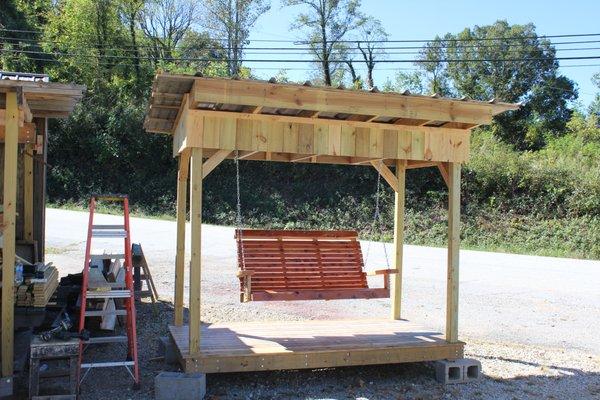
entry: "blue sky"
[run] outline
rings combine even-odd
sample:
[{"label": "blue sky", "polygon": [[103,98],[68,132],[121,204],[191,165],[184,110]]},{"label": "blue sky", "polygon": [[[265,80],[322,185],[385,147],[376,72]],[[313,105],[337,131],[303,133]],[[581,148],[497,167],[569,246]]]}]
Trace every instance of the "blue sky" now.
[{"label": "blue sky", "polygon": [[[390,36],[390,40],[419,39],[430,39],[448,32],[456,33],[467,27],[490,24],[499,19],[505,19],[512,24],[522,24],[533,22],[536,26],[538,35],[548,35],[590,33],[600,33],[600,0],[586,0],[557,1],[545,0],[504,0],[499,2],[463,0],[445,1],[424,0],[420,1],[404,0],[362,0],[362,11],[380,20]],[[295,40],[301,38],[301,33],[290,30],[290,24],[301,9],[300,7],[281,7],[281,0],[272,0],[271,10],[260,17],[251,35],[251,40]],[[600,59],[596,60],[561,61],[561,72],[577,83],[579,90],[579,99],[585,106],[591,102],[597,91],[591,80],[593,74],[600,71]],[[295,64],[267,63],[246,63],[259,77],[268,78],[275,75],[279,69],[289,68],[287,74],[292,80],[302,81],[311,77],[311,64],[307,62]],[[414,69],[414,64],[381,64],[376,67],[375,84],[382,87],[387,77],[393,78],[396,69],[403,68]],[[600,50],[572,51],[559,52],[558,56],[600,56]],[[251,42],[250,47],[282,47],[292,45],[287,43]],[[563,45],[556,48],[591,47],[600,47],[600,43]],[[249,51],[245,58],[266,58],[270,56]],[[560,41],[589,40],[600,40],[599,36],[587,38],[567,38]],[[566,67],[566,65],[592,64],[585,67]],[[286,58],[309,58],[299,55],[291,55]],[[413,55],[394,55],[395,58],[407,58]],[[278,55],[272,58],[282,58]]]}]

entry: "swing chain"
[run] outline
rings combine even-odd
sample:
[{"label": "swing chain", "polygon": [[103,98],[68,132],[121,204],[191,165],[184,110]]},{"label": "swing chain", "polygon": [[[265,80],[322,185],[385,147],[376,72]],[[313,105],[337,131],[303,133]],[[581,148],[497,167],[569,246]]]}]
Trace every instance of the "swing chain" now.
[{"label": "swing chain", "polygon": [[[241,207],[240,180],[239,157],[239,150],[236,148],[234,162],[236,170],[236,192],[237,196],[236,201],[236,227],[237,239],[240,243],[242,240],[242,216]],[[245,270],[245,262],[244,247],[240,245],[241,249],[241,259],[242,269]]]}]

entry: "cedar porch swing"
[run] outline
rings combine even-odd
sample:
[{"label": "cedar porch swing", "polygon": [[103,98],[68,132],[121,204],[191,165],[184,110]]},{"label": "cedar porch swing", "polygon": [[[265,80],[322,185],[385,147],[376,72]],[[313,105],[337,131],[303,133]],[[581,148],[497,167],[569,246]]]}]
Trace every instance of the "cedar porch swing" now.
[{"label": "cedar porch swing", "polygon": [[[177,254],[175,262],[175,322],[169,329],[184,371],[204,373],[313,368],[454,359],[463,357],[464,344],[458,340],[459,233],[461,164],[468,159],[471,128],[491,122],[494,115],[517,109],[519,105],[396,93],[376,93],[270,82],[203,78],[198,76],[158,74],[155,78],[145,125],[146,131],[173,135],[173,156],[179,159],[177,195]],[[280,300],[391,297],[391,318],[368,320],[222,323],[201,325],[201,278],[202,180],[225,159],[286,162],[340,164],[375,168],[395,192],[393,268],[378,272],[384,276],[384,288],[368,288],[361,253],[355,232],[316,232],[237,230],[236,235],[241,261],[239,277],[242,285],[242,300]],[[448,187],[448,253],[445,334],[433,332],[401,318],[405,178],[407,169],[437,167]],[[191,250],[188,325],[183,321],[185,233],[188,175],[190,192]],[[300,269],[292,274],[288,267]]]}]

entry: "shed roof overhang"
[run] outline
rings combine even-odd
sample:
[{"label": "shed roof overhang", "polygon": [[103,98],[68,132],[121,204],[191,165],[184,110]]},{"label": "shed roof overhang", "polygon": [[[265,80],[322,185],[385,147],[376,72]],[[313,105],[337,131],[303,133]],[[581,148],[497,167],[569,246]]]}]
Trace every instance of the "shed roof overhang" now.
[{"label": "shed roof overhang", "polygon": [[462,162],[468,159],[470,130],[477,126],[490,123],[496,114],[518,109],[520,105],[491,101],[487,102],[400,93],[383,93],[250,80],[237,80],[180,75],[158,74],[155,78],[145,125],[147,132],[165,133],[174,135],[174,156],[190,147],[202,147],[206,156],[229,153],[224,157],[231,157],[234,150],[242,151],[242,158],[280,161],[368,164],[375,159],[391,163],[395,160],[407,160],[429,162]]}]

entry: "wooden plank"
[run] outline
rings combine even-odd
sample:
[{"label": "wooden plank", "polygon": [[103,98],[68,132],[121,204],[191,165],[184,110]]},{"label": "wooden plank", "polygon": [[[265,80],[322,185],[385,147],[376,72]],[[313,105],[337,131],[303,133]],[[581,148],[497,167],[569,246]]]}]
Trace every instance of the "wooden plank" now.
[{"label": "wooden plank", "polygon": [[190,155],[189,151],[184,151],[179,157],[179,162],[177,186],[177,229],[175,271],[174,316],[174,324],[177,326],[182,326],[183,322],[184,279],[185,271],[185,232],[187,209],[187,192]]},{"label": "wooden plank", "polygon": [[6,92],[6,130],[4,152],[3,210],[3,236],[2,275],[1,312],[2,316],[1,335],[2,342],[1,347],[2,377],[12,377],[13,373],[14,333],[14,284],[15,264],[16,208],[17,172],[19,120],[19,112],[16,92]]},{"label": "wooden plank", "polygon": [[462,122],[480,124],[490,124],[493,114],[510,109],[515,109],[519,106],[477,103],[446,99],[434,99],[423,96],[407,96],[385,93],[372,93],[357,91],[307,87],[294,85],[271,84],[260,82],[196,78],[190,95],[195,103],[213,103],[310,110],[314,111],[368,115],[382,115],[401,118]]},{"label": "wooden plank", "polygon": [[45,255],[45,227],[46,195],[47,143],[47,128],[48,122],[46,118],[36,118],[33,119],[36,126],[37,137],[36,144],[36,152],[34,156],[35,161],[33,166],[34,176],[34,193],[33,200],[34,204],[33,229],[33,239],[37,245],[38,253],[38,261],[44,261]]},{"label": "wooden plank", "polygon": [[23,202],[24,238],[28,241],[33,241],[33,203],[34,189],[33,168],[34,146],[31,144],[26,144],[24,151],[24,157],[23,161],[24,165]]},{"label": "wooden plank", "polygon": [[[18,141],[20,143],[35,143],[35,124],[31,123],[24,123],[22,127],[19,128],[19,132]],[[5,125],[0,125],[0,142],[4,142],[5,138]]]},{"label": "wooden plank", "polygon": [[376,319],[339,321],[331,320],[289,321],[227,323],[215,323],[202,327],[202,335],[203,339],[201,353],[195,356],[190,355],[188,349],[188,326],[168,328],[174,341],[185,372],[202,372],[206,373],[308,368],[319,368],[355,365],[380,364],[462,358],[464,343],[450,344],[443,339],[443,335],[407,321],[397,321]]},{"label": "wooden plank", "polygon": [[444,181],[447,187],[449,187],[449,178],[448,167],[448,163],[437,163],[437,166]]},{"label": "wooden plank", "polygon": [[359,299],[368,299],[389,298],[389,289],[383,288],[362,288],[358,285],[356,289],[322,289],[318,287],[315,289],[307,289],[303,288],[296,291],[263,291],[257,290],[254,286],[255,284],[253,279],[253,285],[251,297],[253,301],[290,301],[313,300]]},{"label": "wooden plank", "polygon": [[393,276],[391,288],[391,306],[392,319],[397,320],[401,319],[402,288],[404,230],[405,196],[405,189],[406,161],[398,160],[396,163],[396,172],[395,176],[398,190],[395,191],[394,231],[394,268],[397,272]]},{"label": "wooden plank", "polygon": [[218,166],[223,160],[229,156],[233,152],[230,150],[219,150],[210,157],[204,162],[203,169],[203,179]]},{"label": "wooden plank", "polygon": [[398,185],[397,178],[394,174],[383,162],[379,161],[371,161],[371,165],[378,171],[385,180],[392,188],[397,193],[400,189]]},{"label": "wooden plank", "polygon": [[202,184],[203,170],[202,149],[194,147],[191,151],[191,158],[190,165],[191,173],[190,184],[191,188],[190,203],[191,239],[191,255],[190,272],[189,295],[189,321],[190,327],[189,344],[190,354],[198,354],[200,350],[201,297],[201,235],[202,213]]},{"label": "wooden plank", "polygon": [[451,343],[456,343],[458,339],[459,275],[460,226],[460,193],[461,167],[460,163],[448,163],[449,185],[448,228],[448,258],[446,316],[446,340]]}]

